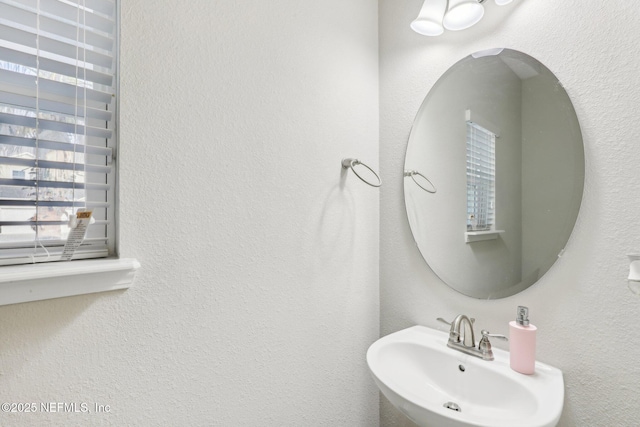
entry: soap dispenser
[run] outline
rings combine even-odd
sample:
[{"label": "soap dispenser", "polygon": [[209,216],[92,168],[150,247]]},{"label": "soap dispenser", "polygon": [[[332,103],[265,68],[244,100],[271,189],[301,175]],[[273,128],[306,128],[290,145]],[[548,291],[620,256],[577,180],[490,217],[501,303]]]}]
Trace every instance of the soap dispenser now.
[{"label": "soap dispenser", "polygon": [[509,323],[510,341],[510,367],[514,370],[523,374],[530,375],[534,373],[535,369],[536,327],[529,322],[528,313],[528,308],[523,306],[518,306],[516,320]]}]

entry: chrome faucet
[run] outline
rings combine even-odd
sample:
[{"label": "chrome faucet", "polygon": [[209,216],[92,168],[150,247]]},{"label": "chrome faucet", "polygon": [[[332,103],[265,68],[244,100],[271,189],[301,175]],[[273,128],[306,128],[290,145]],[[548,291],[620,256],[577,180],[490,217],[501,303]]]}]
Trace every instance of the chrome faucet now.
[{"label": "chrome faucet", "polygon": [[[475,348],[475,337],[473,328],[474,318],[470,318],[465,315],[459,314],[451,324],[449,343],[453,343],[467,347]],[[462,326],[464,329],[460,330]]]},{"label": "chrome faucet", "polygon": [[447,346],[451,348],[473,356],[481,358],[489,361],[494,359],[492,348],[489,338],[496,338],[508,340],[506,336],[497,334],[491,334],[485,330],[481,331],[482,337],[476,349],[475,337],[473,327],[475,319],[467,317],[466,315],[461,314],[455,317],[454,322],[448,322],[441,318],[436,319],[451,326]]}]

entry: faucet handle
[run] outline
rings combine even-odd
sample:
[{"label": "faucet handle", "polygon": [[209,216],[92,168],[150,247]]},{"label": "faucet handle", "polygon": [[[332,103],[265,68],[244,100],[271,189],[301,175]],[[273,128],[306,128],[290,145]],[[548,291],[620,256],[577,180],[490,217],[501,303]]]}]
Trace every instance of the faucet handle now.
[{"label": "faucet handle", "polygon": [[508,339],[505,335],[497,334],[491,334],[489,331],[485,330],[481,330],[482,338],[483,339],[486,337],[488,341],[489,336],[491,338],[496,338],[508,341]]},{"label": "faucet handle", "polygon": [[492,360],[494,359],[491,342],[490,342],[489,338],[496,338],[508,341],[508,339],[506,336],[499,334],[492,334],[486,330],[481,330],[482,337],[478,345],[478,349],[482,354],[483,359],[488,360]]}]

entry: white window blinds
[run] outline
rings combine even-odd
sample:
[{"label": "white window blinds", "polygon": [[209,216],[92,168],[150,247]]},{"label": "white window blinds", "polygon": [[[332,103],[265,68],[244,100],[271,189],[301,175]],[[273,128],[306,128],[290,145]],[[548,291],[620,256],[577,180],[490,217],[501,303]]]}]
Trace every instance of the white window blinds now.
[{"label": "white window blinds", "polygon": [[68,217],[79,209],[93,210],[93,219],[83,244],[76,252],[74,259],[102,257],[113,251],[114,176],[112,172],[115,142],[114,138],[116,23],[116,6],[114,0],[0,0],[0,265],[58,260],[69,232]]},{"label": "white window blinds", "polygon": [[489,230],[493,228],[495,212],[495,134],[473,122],[467,121],[467,228],[474,230]]}]

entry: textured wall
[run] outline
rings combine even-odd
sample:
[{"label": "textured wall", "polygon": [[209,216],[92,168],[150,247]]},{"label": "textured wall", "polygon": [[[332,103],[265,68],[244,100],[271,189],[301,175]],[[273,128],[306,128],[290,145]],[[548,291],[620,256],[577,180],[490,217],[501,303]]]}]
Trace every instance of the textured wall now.
[{"label": "textured wall", "polygon": [[[640,229],[638,225],[640,174],[638,167],[640,132],[635,124],[640,97],[637,73],[640,63],[638,42],[640,11],[635,3],[623,0],[585,5],[583,1],[515,0],[511,6],[500,8],[487,1],[487,17],[474,28],[462,33],[448,33],[436,39],[416,35],[407,27],[420,8],[422,0],[380,0],[380,157],[384,186],[381,193],[381,331],[383,335],[418,323],[437,328],[436,316],[452,318],[460,312],[477,317],[477,327],[505,334],[519,304],[530,306],[532,322],[538,326],[538,359],[564,370],[566,389],[565,407],[559,426],[611,426],[622,427],[640,425],[637,396],[640,392],[640,365],[636,362],[640,349],[640,335],[634,332],[640,301],[628,291],[626,281],[628,264],[625,254],[640,250]],[[582,209],[563,258],[537,284],[516,296],[494,301],[475,300],[452,291],[431,272],[416,249],[407,223],[402,192],[404,151],[414,116],[429,89],[449,67],[469,53],[492,47],[506,47],[526,52],[544,63],[563,83],[574,104],[583,132],[586,162],[586,180]],[[381,424],[388,427],[412,425],[383,399]]]},{"label": "textured wall", "polygon": [[378,230],[379,192],[340,170],[341,157],[357,156],[378,170],[378,77],[377,4],[368,0],[188,1],[170,1],[122,0],[121,113],[121,256],[138,258],[142,265],[135,286],[127,291],[0,307],[0,401],[35,402],[85,402],[111,405],[111,413],[0,414],[0,425],[25,426],[79,425],[176,426],[372,426],[378,423],[378,394],[363,359],[368,345],[378,337]]}]

